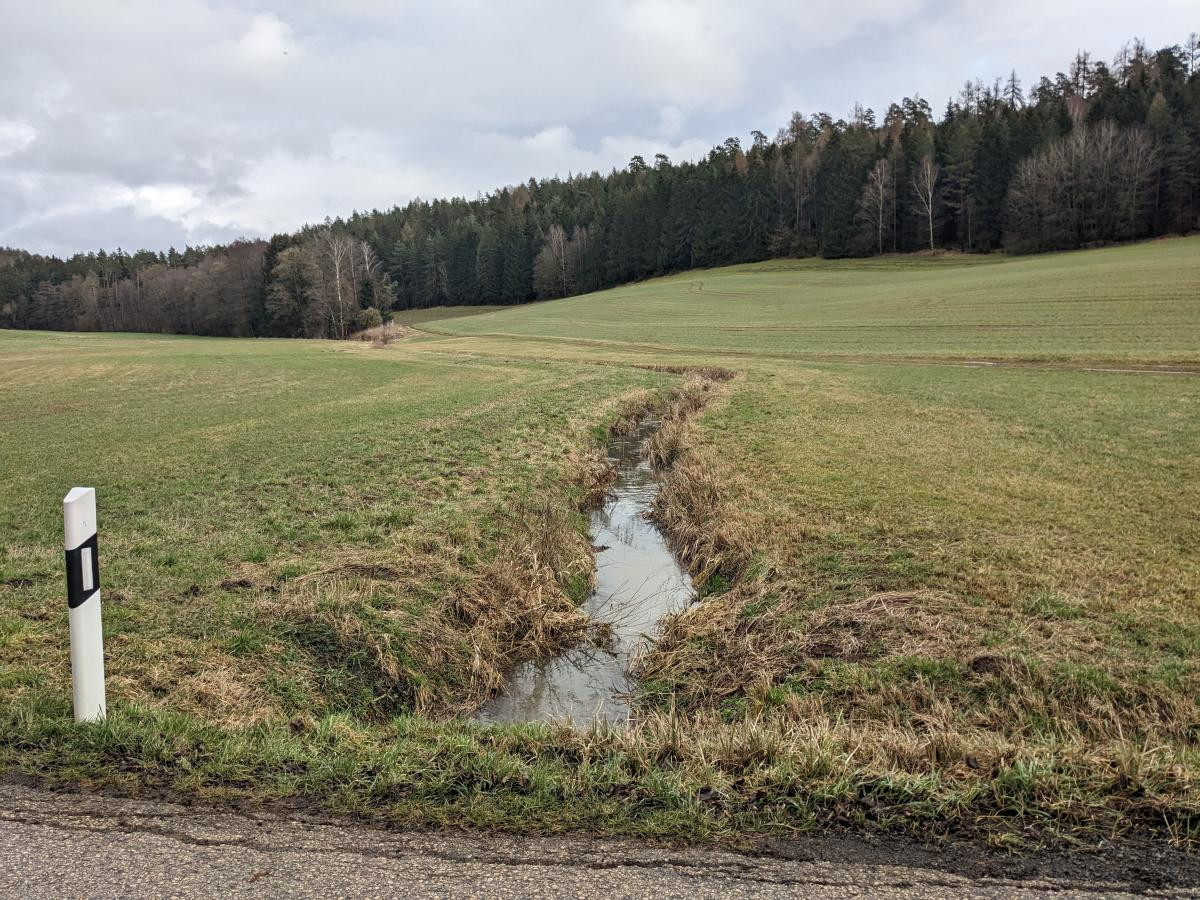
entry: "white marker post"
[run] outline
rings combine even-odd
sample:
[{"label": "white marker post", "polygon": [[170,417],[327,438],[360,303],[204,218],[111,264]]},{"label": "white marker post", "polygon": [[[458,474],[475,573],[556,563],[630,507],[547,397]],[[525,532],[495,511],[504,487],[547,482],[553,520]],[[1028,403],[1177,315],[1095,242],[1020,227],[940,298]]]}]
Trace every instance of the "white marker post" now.
[{"label": "white marker post", "polygon": [[74,487],[63,500],[65,553],[68,594],[74,717],[79,722],[104,720],[106,713],[101,608],[97,546],[97,525],[95,492],[93,488]]}]

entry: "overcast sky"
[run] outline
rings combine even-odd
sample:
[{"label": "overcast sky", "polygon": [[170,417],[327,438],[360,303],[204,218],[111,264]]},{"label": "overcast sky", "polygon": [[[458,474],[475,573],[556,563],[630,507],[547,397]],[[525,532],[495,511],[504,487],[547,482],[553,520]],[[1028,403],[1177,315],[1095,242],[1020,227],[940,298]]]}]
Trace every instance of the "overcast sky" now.
[{"label": "overcast sky", "polygon": [[625,165],[633,154],[696,158],[732,134],[744,138],[755,128],[772,135],[794,109],[845,116],[856,99],[882,113],[892,99],[921,94],[938,110],[969,76],[990,80],[1014,67],[1026,84],[1065,68],[1078,48],[1107,60],[1132,36],[1143,37],[1151,48],[1181,42],[1200,25],[1197,1],[947,0],[779,0],[621,0],[617,2],[367,2],[228,3],[211,0],[58,3],[4,0],[0,20],[0,244],[60,254],[95,248],[164,248],[286,231],[355,209],[386,208],[417,196],[474,195],[529,178]]}]

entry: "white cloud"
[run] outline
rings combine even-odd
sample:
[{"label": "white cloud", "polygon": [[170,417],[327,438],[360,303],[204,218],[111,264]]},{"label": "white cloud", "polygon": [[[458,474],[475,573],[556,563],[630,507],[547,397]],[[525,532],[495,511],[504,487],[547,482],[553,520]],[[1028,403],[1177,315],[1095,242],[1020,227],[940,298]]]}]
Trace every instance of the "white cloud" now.
[{"label": "white cloud", "polygon": [[347,215],[354,209],[386,208],[426,192],[426,186],[435,182],[428,171],[402,162],[403,152],[387,140],[369,132],[341,130],[332,135],[326,152],[302,156],[283,149],[272,151],[248,167],[241,179],[245,193],[203,206],[203,222],[260,234],[293,230],[303,223],[319,222],[329,215]]},{"label": "white cloud", "polygon": [[0,157],[14,153],[30,145],[36,137],[36,131],[28,122],[4,120],[0,119]]},{"label": "white cloud", "polygon": [[195,188],[180,184],[145,185],[129,192],[132,205],[151,215],[174,219],[185,219],[191,213],[203,205],[204,199]]},{"label": "white cloud", "polygon": [[284,62],[281,58],[296,51],[290,26],[271,14],[259,14],[252,19],[247,29],[237,42],[236,49],[239,56],[246,61],[255,64],[278,65]]},{"label": "white cloud", "polygon": [[490,170],[496,174],[490,185],[496,187],[517,183],[526,179],[531,169],[546,177],[602,171],[624,167],[634,155],[641,155],[648,160],[660,152],[676,160],[697,158],[707,153],[713,145],[702,139],[687,139],[676,142],[666,139],[635,135],[605,135],[593,150],[580,145],[574,130],[561,125],[548,127],[529,136],[512,136],[499,133],[478,134],[471,138],[471,148],[489,160]]}]

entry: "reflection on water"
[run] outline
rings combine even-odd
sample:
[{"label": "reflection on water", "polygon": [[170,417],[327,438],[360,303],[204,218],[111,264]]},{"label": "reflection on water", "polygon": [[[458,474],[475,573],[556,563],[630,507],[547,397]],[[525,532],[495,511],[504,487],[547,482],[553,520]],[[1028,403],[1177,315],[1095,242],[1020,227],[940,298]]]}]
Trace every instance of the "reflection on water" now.
[{"label": "reflection on water", "polygon": [[614,722],[629,719],[627,670],[633,653],[646,636],[652,636],[661,617],[685,607],[694,597],[690,578],[671,551],[659,529],[645,518],[660,487],[652,469],[641,457],[641,446],[657,426],[657,421],[645,420],[635,435],[612,438],[607,455],[618,466],[618,479],[612,495],[602,509],[593,514],[590,531],[598,552],[595,588],[583,607],[592,618],[611,624],[615,637],[609,649],[582,648],[570,651],[552,660],[526,662],[512,671],[506,691],[490,700],[475,716],[478,721],[496,722],[569,719],[583,725],[598,717]]}]

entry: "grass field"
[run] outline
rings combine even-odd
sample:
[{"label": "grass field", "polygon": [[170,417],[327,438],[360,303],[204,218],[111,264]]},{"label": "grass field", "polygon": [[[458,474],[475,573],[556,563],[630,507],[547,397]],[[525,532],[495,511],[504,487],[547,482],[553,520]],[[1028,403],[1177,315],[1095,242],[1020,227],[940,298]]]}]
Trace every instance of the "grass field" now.
[{"label": "grass field", "polygon": [[434,321],[478,315],[512,308],[501,306],[482,306],[444,306],[420,309],[398,311],[392,314],[392,321],[405,325],[418,325]]},{"label": "grass field", "polygon": [[[586,297],[450,319],[411,320],[423,333],[381,349],[321,342],[231,341],[116,335],[0,334],[0,688],[0,766],[49,780],[220,797],[303,801],[401,823],[468,822],[519,828],[571,828],[709,837],[820,827],[978,835],[1003,846],[1152,834],[1190,843],[1200,837],[1200,374],[1200,239],[1033,258],[767,264],[667,278]],[[633,730],[474,726],[453,717],[489,690],[510,660],[569,642],[587,631],[574,610],[591,570],[580,509],[590,454],[628,403],[665,403],[682,376],[645,367],[719,365],[739,372],[703,411],[674,430],[659,515],[696,572],[704,600],[674,619],[642,665],[645,720]],[[99,489],[111,710],[108,725],[81,729],[70,723],[58,501],[81,481]],[[1173,363],[1172,371],[1116,371],[1133,364]]]},{"label": "grass field", "polygon": [[[74,483],[94,484],[101,499],[105,570],[110,680],[124,700],[148,702],[169,695],[171,708],[238,725],[347,707],[362,716],[402,708],[453,709],[477,699],[515,647],[496,646],[501,619],[472,621],[463,608],[511,605],[512,596],[487,597],[484,583],[502,568],[540,589],[538,562],[521,559],[539,527],[562,529],[567,560],[558,575],[577,603],[591,565],[564,478],[565,460],[612,396],[662,379],[640,370],[436,359],[333,343],[221,341],[137,336],[9,334],[3,338],[4,391],[0,398],[5,469],[0,505],[0,583],[7,587],[0,627],[6,661],[0,682],[7,697],[62,696],[64,670],[55,649],[65,620],[60,600],[59,496]],[[375,657],[384,654],[395,685],[352,673],[383,675]],[[346,649],[363,658],[337,659]]]},{"label": "grass field", "polygon": [[687,273],[590,295],[438,323],[437,330],[455,334],[542,337],[693,350],[786,355],[950,356],[988,358],[1194,360],[1200,337],[1200,238],[1187,238],[1077,253],[1015,258],[995,257],[906,258],[835,261],[783,261]]}]

